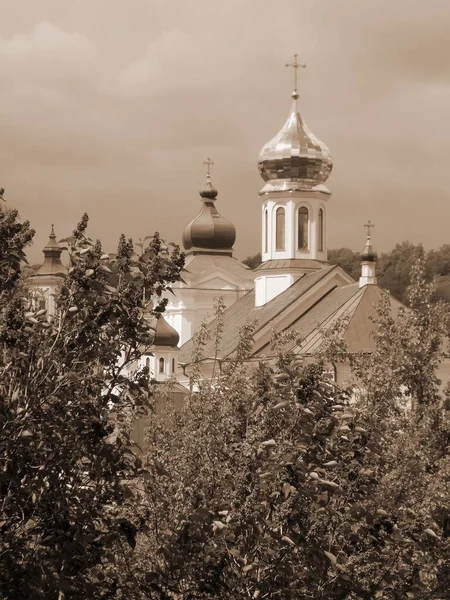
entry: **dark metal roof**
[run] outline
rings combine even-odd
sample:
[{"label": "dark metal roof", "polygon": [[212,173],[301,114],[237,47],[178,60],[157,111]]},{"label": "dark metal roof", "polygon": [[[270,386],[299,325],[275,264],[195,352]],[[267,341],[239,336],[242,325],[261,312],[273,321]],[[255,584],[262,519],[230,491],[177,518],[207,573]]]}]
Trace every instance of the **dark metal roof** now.
[{"label": "dark metal roof", "polygon": [[[227,358],[235,351],[239,342],[239,329],[247,323],[256,323],[256,331],[260,330],[290,306],[305,293],[312,288],[323,278],[337,267],[331,266],[301,277],[283,292],[261,307],[255,307],[255,295],[253,290],[246,294],[227,309],[223,315],[223,329],[224,333],[218,349],[220,358]],[[184,363],[189,363],[193,352],[193,341],[191,337],[180,349],[179,362]],[[204,349],[204,356],[213,356],[215,352],[215,339],[210,339]],[[207,329],[211,332],[211,338],[216,325],[216,318],[207,325]]]}]

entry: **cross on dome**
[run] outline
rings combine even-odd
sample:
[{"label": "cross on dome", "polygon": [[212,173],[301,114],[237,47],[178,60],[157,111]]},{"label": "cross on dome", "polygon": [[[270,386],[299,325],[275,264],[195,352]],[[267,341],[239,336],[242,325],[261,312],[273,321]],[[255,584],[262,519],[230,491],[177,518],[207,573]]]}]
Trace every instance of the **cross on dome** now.
[{"label": "cross on dome", "polygon": [[370,230],[376,226],[370,221],[372,220],[368,220],[364,225],[364,226],[367,230],[367,238],[370,239],[371,235],[371,234]]},{"label": "cross on dome", "polygon": [[294,72],[294,90],[292,94],[292,95],[296,100],[298,97],[298,69],[301,68],[306,68],[307,65],[298,63],[298,55],[294,53],[294,59],[292,63],[286,63],[285,66],[288,67],[292,68]]},{"label": "cross on dome", "polygon": [[214,162],[209,156],[204,162],[203,160],[203,164],[207,165],[207,179],[209,182],[211,177],[210,174],[211,168],[214,164]]}]

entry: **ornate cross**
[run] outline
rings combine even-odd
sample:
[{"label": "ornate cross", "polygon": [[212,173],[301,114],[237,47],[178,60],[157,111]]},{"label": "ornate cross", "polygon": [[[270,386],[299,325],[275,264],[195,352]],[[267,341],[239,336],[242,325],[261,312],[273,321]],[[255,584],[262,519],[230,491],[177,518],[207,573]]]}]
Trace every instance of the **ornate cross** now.
[{"label": "ornate cross", "polygon": [[298,61],[298,55],[294,53],[294,59],[292,63],[286,63],[285,67],[289,67],[293,68],[294,74],[294,91],[297,91],[298,79],[298,69],[301,68],[306,68],[307,64],[299,64]]},{"label": "ornate cross", "polygon": [[211,168],[214,164],[214,162],[209,156],[204,162],[203,160],[203,164],[207,165],[207,178],[209,181],[210,177],[210,172]]},{"label": "ornate cross", "polygon": [[372,220],[368,220],[364,225],[364,226],[367,230],[367,236],[369,239],[371,234],[370,231],[371,229],[375,227],[375,225],[370,221]]}]

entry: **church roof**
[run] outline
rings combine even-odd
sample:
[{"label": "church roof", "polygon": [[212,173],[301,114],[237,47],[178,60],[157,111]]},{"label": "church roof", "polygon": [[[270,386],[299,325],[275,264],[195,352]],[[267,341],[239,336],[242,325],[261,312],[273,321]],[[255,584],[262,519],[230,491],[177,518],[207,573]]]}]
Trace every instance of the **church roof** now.
[{"label": "church roof", "polygon": [[[230,357],[236,349],[239,342],[239,329],[247,323],[257,323],[255,333],[273,321],[304,294],[312,288],[323,278],[338,267],[334,265],[301,277],[283,292],[261,307],[255,307],[255,295],[254,290],[250,291],[228,308],[223,315],[223,336],[219,346],[219,357],[224,358]],[[193,350],[193,341],[191,337],[180,349],[179,363],[190,363]],[[204,349],[204,357],[215,356],[215,339],[210,339]],[[214,331],[215,319],[207,325],[209,331]]]},{"label": "church roof", "polygon": [[[259,156],[258,166],[261,176],[266,184],[260,193],[282,190],[303,190],[314,189],[318,186],[325,191],[327,191],[323,185],[330,175],[333,164],[329,149],[307,126],[301,117],[298,105],[297,76],[295,74],[295,87],[292,95],[293,101],[291,110],[287,119],[280,131],[268,142],[263,147]],[[299,66],[296,55],[294,64],[286,66],[293,66],[296,73]]]},{"label": "church roof", "polygon": [[[272,323],[276,329],[278,323],[284,320],[283,329],[297,332],[302,341],[297,350],[300,354],[313,354],[318,350],[324,340],[325,332],[344,316],[342,336],[350,353],[374,351],[374,343],[372,335],[375,325],[371,317],[376,317],[376,308],[384,291],[376,285],[359,286],[357,282],[341,285],[321,286],[321,281],[337,267],[331,266],[302,277],[283,292],[261,307],[254,307],[254,292],[249,292],[225,311],[223,316],[224,332],[219,348],[218,357],[222,359],[231,358],[237,347],[239,340],[239,329],[247,323],[257,322],[253,337],[258,338],[258,333]],[[254,358],[263,358],[271,354],[269,336],[261,337],[260,347],[255,346]],[[180,363],[190,363],[193,347],[192,338],[181,347],[179,359]],[[312,303],[302,302],[302,297],[308,292],[314,292],[315,288],[320,294],[318,300]],[[206,345],[204,351],[204,358],[215,356],[214,342],[212,338]],[[395,311],[403,305],[391,297],[391,305]],[[296,310],[289,317],[288,312],[296,301],[300,301]],[[215,320],[208,324],[209,331],[214,331]],[[292,320],[286,323],[286,315]]]},{"label": "church roof", "polygon": [[47,245],[43,248],[44,261],[34,276],[36,277],[41,276],[55,276],[64,277],[67,273],[67,269],[62,263],[60,258],[63,251],[56,240],[56,236],[54,232],[54,226],[52,225],[51,231]]},{"label": "church roof", "polygon": [[240,289],[252,289],[254,275],[251,269],[232,256],[224,254],[190,254],[186,257],[185,270],[183,277],[189,285],[189,287],[193,287],[198,283],[199,279],[204,279],[209,272],[215,276],[219,276],[221,271],[225,272],[229,275],[231,279],[236,280]]},{"label": "church roof", "polygon": [[229,221],[221,216],[214,204],[218,193],[211,182],[210,175],[208,169],[207,179],[206,183],[200,191],[200,196],[202,200],[202,207],[199,213],[185,228],[182,239],[184,248],[188,253],[219,254],[224,253],[232,256],[233,247],[236,237],[236,231],[234,225]]},{"label": "church roof", "polygon": [[152,346],[157,347],[161,346],[168,347],[177,347],[180,338],[178,333],[165,319],[161,314],[156,320],[156,323],[154,323],[155,319],[151,320],[155,326],[155,336],[153,341]]},{"label": "church roof", "polygon": [[[348,352],[352,353],[363,352],[372,352],[375,348],[373,333],[375,326],[373,319],[377,313],[376,308],[381,300],[381,295],[386,292],[376,285],[368,285],[360,288],[358,282],[348,285],[336,287],[308,311],[302,315],[288,327],[288,331],[295,331],[300,337],[302,341],[298,349],[298,353],[310,355],[317,352],[324,340],[325,333],[341,319],[345,317],[342,337],[346,344]],[[267,345],[254,355],[262,359],[270,350]],[[394,298],[390,297],[392,309],[396,310],[403,305]]]}]

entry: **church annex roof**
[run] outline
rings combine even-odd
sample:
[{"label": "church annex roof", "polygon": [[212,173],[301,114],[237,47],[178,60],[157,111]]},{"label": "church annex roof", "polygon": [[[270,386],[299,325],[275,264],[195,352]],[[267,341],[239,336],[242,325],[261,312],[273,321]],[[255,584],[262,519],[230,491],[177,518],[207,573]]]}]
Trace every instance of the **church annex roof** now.
[{"label": "church annex roof", "polygon": [[[261,307],[255,307],[255,295],[253,290],[246,294],[227,309],[223,315],[223,336],[219,346],[219,356],[224,359],[230,357],[236,349],[239,341],[239,329],[247,323],[256,323],[255,333],[274,320],[306,292],[312,288],[323,278],[338,267],[333,265],[304,276],[299,279],[283,292]],[[179,363],[189,363],[193,352],[193,339],[189,339],[180,349]],[[215,342],[212,338],[207,343],[204,349],[204,357],[214,356],[215,350]],[[209,331],[214,331],[215,319],[207,325]]]},{"label": "church annex roof", "polygon": [[[375,285],[360,287],[357,283],[335,288],[318,303],[291,324],[287,331],[295,331],[303,339],[297,351],[301,354],[310,355],[317,352],[324,340],[325,333],[341,319],[345,318],[342,336],[350,353],[365,352],[372,352],[376,346],[372,335],[376,325],[372,318],[376,316],[376,307],[380,301],[383,290]],[[271,350],[266,346],[254,355],[261,359]],[[394,298],[390,297],[392,309],[396,310],[403,305]]]},{"label": "church annex roof", "polygon": [[199,279],[203,277],[209,272],[219,273],[220,271],[224,271],[234,279],[239,282],[239,289],[245,289],[249,290],[253,288],[253,272],[249,267],[230,255],[222,254],[190,254],[186,256],[185,268],[185,272],[182,277],[188,282],[190,287],[195,286]]}]

